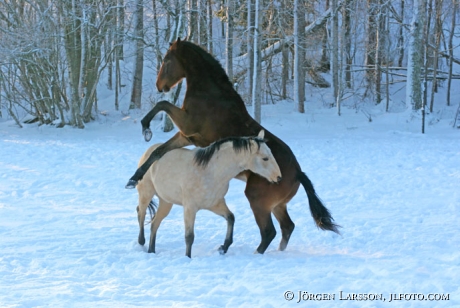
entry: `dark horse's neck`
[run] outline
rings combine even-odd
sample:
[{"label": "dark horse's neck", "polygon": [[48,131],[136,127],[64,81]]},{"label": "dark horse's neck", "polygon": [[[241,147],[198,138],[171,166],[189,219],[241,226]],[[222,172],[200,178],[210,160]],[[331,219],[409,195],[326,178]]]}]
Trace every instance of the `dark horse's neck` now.
[{"label": "dark horse's neck", "polygon": [[[247,110],[243,100],[234,88],[225,71],[220,64],[214,57],[199,46],[189,42],[182,41],[177,49],[179,61],[182,61],[182,65],[186,72],[187,87],[186,98],[183,103],[185,108],[190,107],[191,104],[199,104],[199,108],[195,105],[194,109],[204,108],[206,105],[208,110],[226,111],[221,116],[225,116],[228,122],[230,118],[233,124],[231,133],[221,135],[221,137],[236,136],[244,136],[257,135],[263,127],[251,117]],[[218,118],[220,116],[215,113],[213,116]]]},{"label": "dark horse's neck", "polygon": [[[187,88],[192,87],[197,90],[211,91],[209,84],[210,82],[219,89],[221,93],[225,93],[230,96],[239,96],[235,90],[226,73],[219,62],[210,54],[199,46],[187,41],[181,41],[180,56],[186,63],[185,67],[186,73]],[[244,106],[244,103],[240,97],[241,102]]]}]

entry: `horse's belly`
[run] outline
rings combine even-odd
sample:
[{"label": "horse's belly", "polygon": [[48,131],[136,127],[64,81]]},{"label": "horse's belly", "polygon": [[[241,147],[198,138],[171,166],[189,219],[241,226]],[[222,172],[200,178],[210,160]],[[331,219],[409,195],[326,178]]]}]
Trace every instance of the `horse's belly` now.
[{"label": "horse's belly", "polygon": [[170,183],[167,181],[160,181],[156,183],[155,188],[156,192],[159,197],[167,202],[179,205],[183,205],[182,198],[181,199],[182,194],[182,190],[180,186],[176,185],[173,184],[175,183]]}]

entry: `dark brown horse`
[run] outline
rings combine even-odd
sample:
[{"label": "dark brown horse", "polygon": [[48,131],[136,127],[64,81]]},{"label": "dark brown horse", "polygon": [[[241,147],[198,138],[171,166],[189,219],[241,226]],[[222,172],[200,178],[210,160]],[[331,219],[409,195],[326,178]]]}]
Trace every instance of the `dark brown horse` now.
[{"label": "dark brown horse", "polygon": [[[180,130],[172,138],[155,150],[129,181],[125,188],[134,188],[154,161],[158,160],[167,151],[193,144],[200,147],[205,147],[220,139],[233,136],[256,136],[263,127],[250,116],[242,99],[233,87],[220,63],[200,47],[192,43],[178,39],[176,42],[172,43],[165,57],[157,79],[156,86],[160,92],[167,92],[186,77],[187,89],[181,109],[166,101],[159,102],[141,121],[144,136],[147,142],[151,137],[150,122],[158,112],[165,111]],[[257,249],[257,253],[264,253],[276,234],[271,215],[272,212],[280,224],[282,237],[278,250],[284,250],[294,229],[294,225],[287,211],[287,203],[293,198],[302,183],[309,200],[311,215],[319,228],[339,233],[338,228],[329,212],[318,197],[310,180],[302,171],[290,147],[266,129],[265,138],[281,170],[282,180],[279,184],[271,184],[265,179],[247,170],[237,177],[247,181],[245,192],[260,230],[261,242]]]}]

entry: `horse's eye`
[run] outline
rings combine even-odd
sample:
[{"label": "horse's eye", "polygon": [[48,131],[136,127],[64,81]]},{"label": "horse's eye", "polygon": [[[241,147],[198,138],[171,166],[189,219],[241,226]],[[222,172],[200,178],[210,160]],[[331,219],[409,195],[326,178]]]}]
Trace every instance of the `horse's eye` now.
[{"label": "horse's eye", "polygon": [[268,161],[269,159],[270,158],[266,157],[262,159],[265,161]]}]

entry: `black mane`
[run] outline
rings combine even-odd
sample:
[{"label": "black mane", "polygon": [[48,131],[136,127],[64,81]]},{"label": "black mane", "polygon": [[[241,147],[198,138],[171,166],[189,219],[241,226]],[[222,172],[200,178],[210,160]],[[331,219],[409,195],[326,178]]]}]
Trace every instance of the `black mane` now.
[{"label": "black mane", "polygon": [[260,145],[266,141],[258,137],[229,137],[217,141],[205,148],[200,149],[195,153],[194,162],[199,166],[206,167],[209,162],[215,153],[219,150],[221,145],[227,142],[232,142],[233,146],[233,150],[237,153],[241,151],[247,151],[251,150],[251,145],[252,147],[251,141],[255,141],[260,149]]}]

